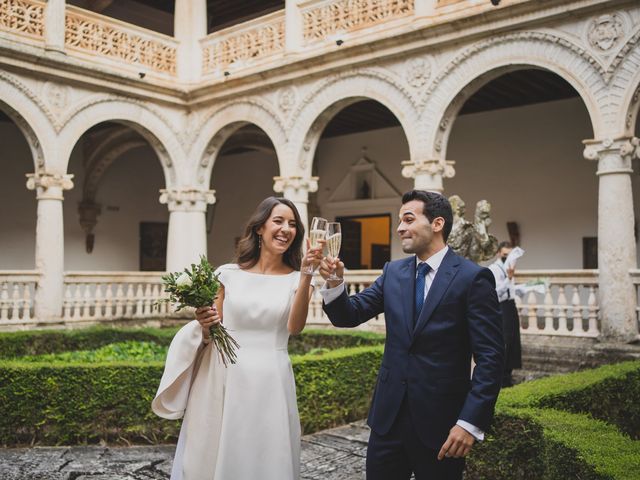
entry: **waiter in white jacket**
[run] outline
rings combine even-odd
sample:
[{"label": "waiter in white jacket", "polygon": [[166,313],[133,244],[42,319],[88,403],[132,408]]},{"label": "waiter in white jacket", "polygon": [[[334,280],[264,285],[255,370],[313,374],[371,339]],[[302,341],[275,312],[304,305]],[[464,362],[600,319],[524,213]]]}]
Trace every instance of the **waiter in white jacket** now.
[{"label": "waiter in white jacket", "polygon": [[505,345],[505,357],[502,387],[513,386],[512,370],[522,367],[519,317],[515,301],[515,286],[514,279],[515,263],[506,261],[513,248],[512,244],[506,240],[499,244],[496,261],[488,267],[492,272],[495,278],[496,290],[502,314],[503,334]]}]

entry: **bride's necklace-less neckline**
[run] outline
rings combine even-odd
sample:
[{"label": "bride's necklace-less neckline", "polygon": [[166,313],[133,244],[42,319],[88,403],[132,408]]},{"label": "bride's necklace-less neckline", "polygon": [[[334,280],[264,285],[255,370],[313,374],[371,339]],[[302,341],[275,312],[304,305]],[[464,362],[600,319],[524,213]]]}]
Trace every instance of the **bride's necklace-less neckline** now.
[{"label": "bride's necklace-less neckline", "polygon": [[288,273],[282,273],[272,272],[267,268],[262,269],[258,266],[257,265],[255,266],[259,269],[256,271],[248,270],[241,270],[247,273],[256,274],[254,275],[273,276],[286,276],[291,274],[295,272],[295,270]]}]

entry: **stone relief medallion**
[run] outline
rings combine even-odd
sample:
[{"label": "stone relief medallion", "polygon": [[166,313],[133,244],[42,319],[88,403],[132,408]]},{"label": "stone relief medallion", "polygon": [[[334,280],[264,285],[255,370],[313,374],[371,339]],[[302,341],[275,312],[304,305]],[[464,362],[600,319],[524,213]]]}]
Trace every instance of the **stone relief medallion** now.
[{"label": "stone relief medallion", "polygon": [[296,100],[296,93],[294,87],[286,87],[280,91],[278,98],[278,103],[279,107],[283,112],[287,112],[293,108],[295,104]]},{"label": "stone relief medallion", "polygon": [[431,67],[428,61],[423,58],[412,58],[406,62],[406,78],[409,84],[415,88],[419,88],[425,85],[431,75]]},{"label": "stone relief medallion", "polygon": [[44,84],[43,91],[45,100],[53,110],[59,113],[65,109],[69,102],[69,95],[70,87],[53,82],[48,81]]},{"label": "stone relief medallion", "polygon": [[624,35],[624,25],[620,16],[614,13],[602,15],[596,18],[589,23],[587,34],[588,41],[591,46],[602,52],[606,52],[619,43]]}]

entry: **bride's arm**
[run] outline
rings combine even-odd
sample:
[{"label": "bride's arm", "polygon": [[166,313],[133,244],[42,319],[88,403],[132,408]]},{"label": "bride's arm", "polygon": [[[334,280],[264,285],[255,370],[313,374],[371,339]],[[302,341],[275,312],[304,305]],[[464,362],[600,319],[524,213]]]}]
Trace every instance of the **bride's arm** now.
[{"label": "bride's arm", "polygon": [[224,298],[224,287],[220,284],[220,288],[212,306],[200,307],[196,309],[196,319],[200,324],[202,328],[203,341],[206,343],[210,342],[209,328],[214,325],[221,323],[223,315],[222,309]]},{"label": "bride's arm", "polygon": [[295,335],[300,334],[305,326],[309,308],[309,304],[313,291],[312,281],[313,275],[305,274],[309,266],[317,267],[322,259],[322,250],[325,242],[321,240],[318,248],[311,249],[309,241],[307,238],[307,250],[302,260],[300,279],[293,301],[288,320],[288,330],[290,334]]},{"label": "bride's arm", "polygon": [[290,334],[297,335],[301,333],[305,326],[308,312],[310,299],[313,292],[313,287],[311,283],[313,275],[301,274],[299,283],[293,301],[288,320],[288,330]]}]

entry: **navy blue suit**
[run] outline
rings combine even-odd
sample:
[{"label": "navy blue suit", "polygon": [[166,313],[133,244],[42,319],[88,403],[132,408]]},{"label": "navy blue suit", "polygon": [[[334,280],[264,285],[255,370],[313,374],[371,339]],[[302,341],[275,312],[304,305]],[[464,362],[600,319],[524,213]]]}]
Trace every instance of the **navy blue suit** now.
[{"label": "navy blue suit", "polygon": [[[355,327],[384,311],[386,326],[386,343],[368,418],[368,424],[377,435],[385,435],[390,431],[403,405],[408,407],[410,418],[420,442],[430,449],[439,450],[459,418],[483,430],[489,427],[501,382],[504,350],[501,327],[501,316],[495,289],[494,277],[491,271],[459,256],[449,249],[444,257],[430,288],[420,315],[414,327],[414,294],[416,274],[416,256],[385,264],[382,275],[367,289],[350,297],[345,292],[338,298],[323,307],[332,323],[339,327]],[[472,354],[476,364],[472,379],[470,371]]]}]

